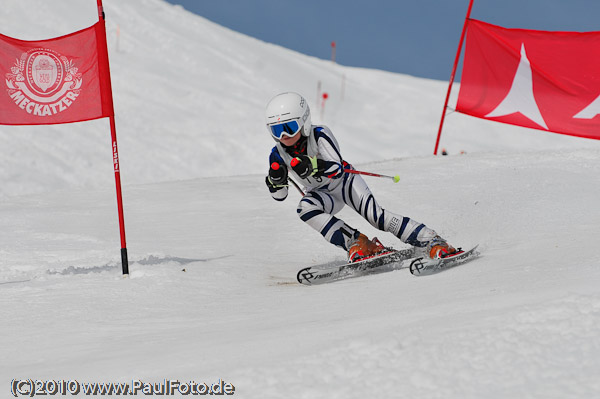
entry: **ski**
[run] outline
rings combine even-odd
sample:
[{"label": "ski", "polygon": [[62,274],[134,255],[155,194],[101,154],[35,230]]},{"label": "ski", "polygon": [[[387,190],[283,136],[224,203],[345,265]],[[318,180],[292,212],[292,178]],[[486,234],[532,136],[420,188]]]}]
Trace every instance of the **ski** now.
[{"label": "ski", "polygon": [[421,257],[412,260],[409,269],[414,276],[422,276],[434,274],[468,262],[476,258],[480,254],[476,250],[478,246],[476,246],[467,251],[461,251],[455,255],[440,259],[429,259]]},{"label": "ski", "polygon": [[387,249],[387,252],[356,262],[337,265],[326,264],[313,266],[302,269],[297,273],[297,281],[302,284],[307,285],[313,285],[326,283],[365,275],[385,272],[409,267],[411,261],[414,257],[414,248],[399,250]]}]

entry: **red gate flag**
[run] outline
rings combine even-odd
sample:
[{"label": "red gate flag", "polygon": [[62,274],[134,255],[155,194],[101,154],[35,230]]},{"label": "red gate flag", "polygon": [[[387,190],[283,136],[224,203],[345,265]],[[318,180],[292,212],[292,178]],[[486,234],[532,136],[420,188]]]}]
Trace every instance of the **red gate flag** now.
[{"label": "red gate flag", "polygon": [[114,116],[110,80],[108,58],[105,41],[104,21],[100,21],[91,27],[54,39],[35,41],[22,41],[0,34],[0,76],[4,77],[0,84],[0,124],[11,125],[30,125],[67,123]]},{"label": "red gate flag", "polygon": [[94,26],[57,38],[37,41],[23,41],[0,34],[0,76],[4,76],[4,84],[0,79],[0,124],[11,125],[40,125],[68,123],[109,117],[111,133],[114,172],[117,196],[117,207],[121,240],[121,254],[123,274],[129,275],[118,150],[106,36],[104,7],[101,0],[96,0],[99,20]]},{"label": "red gate flag", "polygon": [[541,130],[600,140],[600,32],[555,32],[505,28],[474,20],[469,20],[462,76],[457,106],[457,111],[477,117]]}]

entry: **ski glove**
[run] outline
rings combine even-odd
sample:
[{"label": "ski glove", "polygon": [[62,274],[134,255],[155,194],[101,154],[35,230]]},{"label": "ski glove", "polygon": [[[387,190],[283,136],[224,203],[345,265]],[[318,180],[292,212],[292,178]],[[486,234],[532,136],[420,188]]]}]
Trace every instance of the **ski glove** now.
[{"label": "ski glove", "polygon": [[288,174],[287,169],[284,165],[280,165],[278,162],[273,162],[269,169],[268,175],[265,181],[271,193],[275,192],[283,188],[288,186],[287,181]]},{"label": "ski glove", "polygon": [[316,156],[311,158],[305,155],[301,155],[296,157],[291,160],[291,166],[294,171],[300,178],[304,179],[308,177],[319,173],[319,167],[324,162],[316,157]]}]

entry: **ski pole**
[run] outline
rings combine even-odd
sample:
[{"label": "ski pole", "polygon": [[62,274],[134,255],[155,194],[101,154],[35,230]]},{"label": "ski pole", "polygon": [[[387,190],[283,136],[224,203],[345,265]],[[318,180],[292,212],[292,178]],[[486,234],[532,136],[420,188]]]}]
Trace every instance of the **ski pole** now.
[{"label": "ski pole", "polygon": [[392,176],[374,173],[361,171],[350,169],[344,169],[344,172],[349,173],[355,174],[364,175],[375,177],[386,178],[393,180],[395,184],[396,183],[400,181],[400,176],[398,175]]},{"label": "ski pole", "polygon": [[305,194],[304,192],[294,180],[290,177],[288,177],[288,181],[297,189],[302,196],[306,195]]}]

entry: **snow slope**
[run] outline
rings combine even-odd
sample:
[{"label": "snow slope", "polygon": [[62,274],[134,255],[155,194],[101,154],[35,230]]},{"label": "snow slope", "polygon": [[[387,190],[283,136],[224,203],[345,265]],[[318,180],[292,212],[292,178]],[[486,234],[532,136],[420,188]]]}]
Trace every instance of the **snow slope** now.
[{"label": "snow slope", "polygon": [[[13,378],[115,382],[179,380],[211,383],[222,379],[234,385],[236,398],[362,398],[385,397],[448,398],[591,398],[600,396],[600,275],[595,244],[600,218],[597,208],[600,149],[597,142],[516,128],[451,114],[442,144],[453,154],[466,149],[467,155],[431,156],[445,83],[382,72],[334,65],[245,37],[157,0],[105,1],[110,30],[120,26],[120,53],[113,40],[111,53],[124,186],[125,212],[131,276],[121,277],[118,232],[107,121],[48,127],[0,127],[2,150],[0,221],[0,319],[0,390],[7,398]],[[289,88],[313,95],[318,79],[333,96],[322,117],[336,132],[346,158],[366,170],[402,175],[398,184],[372,178],[368,182],[382,206],[424,222],[459,246],[481,245],[482,255],[477,261],[435,276],[417,278],[402,270],[312,288],[293,283],[298,268],[345,258],[296,217],[297,193],[281,204],[273,201],[264,187],[263,175],[271,142],[262,125],[262,109],[272,94]],[[0,13],[2,33],[27,39],[60,34],[94,23],[95,9],[79,1],[10,0]],[[362,218],[345,209],[340,215],[352,225],[392,246],[403,247],[392,236],[374,231]],[[340,75],[346,74],[346,87],[342,101]],[[187,79],[196,70],[203,79]],[[315,119],[321,114],[313,99]]]},{"label": "snow slope", "polygon": [[[346,67],[304,55],[239,34],[159,0],[105,0],[105,6],[122,175],[124,185],[246,173],[264,173],[267,163],[263,154],[271,149],[272,142],[264,126],[264,107],[270,98],[283,91],[298,90],[309,99],[315,123],[326,123],[333,129],[344,147],[346,157],[358,163],[433,153],[447,83],[374,70]],[[0,195],[27,194],[74,187],[97,188],[112,184],[112,150],[107,119],[65,126],[27,127],[0,127],[0,144],[4,161],[0,173]],[[441,145],[451,153],[482,151],[578,148],[600,148],[600,144],[580,139],[495,124],[456,114],[449,114]],[[27,40],[58,36],[91,25],[98,19],[94,0],[4,0],[0,20],[0,33]],[[318,81],[329,95],[323,114],[316,97]],[[117,27],[120,33],[117,48]],[[366,147],[365,139],[373,144]]]}]

